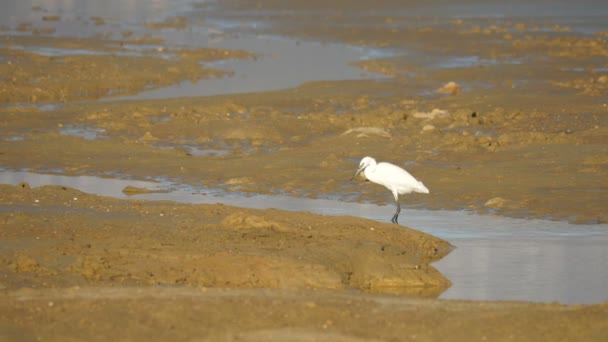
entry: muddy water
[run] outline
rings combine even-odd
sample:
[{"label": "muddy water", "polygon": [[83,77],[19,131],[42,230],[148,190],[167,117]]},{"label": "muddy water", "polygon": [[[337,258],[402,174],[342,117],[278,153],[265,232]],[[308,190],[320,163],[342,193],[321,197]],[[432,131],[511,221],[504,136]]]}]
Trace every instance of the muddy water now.
[{"label": "muddy water", "polygon": [[[608,258],[608,225],[573,225],[563,222],[517,219],[492,216],[481,216],[463,212],[449,211],[411,210],[403,209],[401,216],[401,223],[447,240],[457,248],[434,266],[454,283],[440,298],[448,299],[495,300],[514,300],[544,302],[579,303],[596,303],[608,300],[608,269],[605,262]],[[88,193],[119,198],[132,198],[152,200],[168,200],[185,203],[214,203],[262,209],[271,208],[294,211],[308,211],[321,214],[358,216],[386,222],[393,212],[393,207],[356,203],[347,203],[336,200],[304,199],[279,196],[246,196],[164,182],[141,181],[83,176],[77,177],[23,172],[3,171],[0,175],[0,183],[9,184],[28,183],[32,186],[53,185],[69,186]],[[155,191],[167,191],[129,196],[122,191],[126,186],[130,186]]]}]

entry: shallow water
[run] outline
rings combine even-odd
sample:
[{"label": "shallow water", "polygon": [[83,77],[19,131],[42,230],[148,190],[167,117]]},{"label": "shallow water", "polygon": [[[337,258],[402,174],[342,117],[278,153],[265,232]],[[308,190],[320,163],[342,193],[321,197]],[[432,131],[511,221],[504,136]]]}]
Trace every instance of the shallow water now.
[{"label": "shallow water", "polygon": [[[373,48],[293,39],[255,33],[273,24],[266,18],[270,13],[263,11],[240,11],[236,13],[221,10],[221,2],[197,0],[134,0],[128,1],[112,0],[103,2],[88,0],[50,2],[41,0],[9,0],[0,14],[0,21],[5,27],[14,28],[23,23],[30,23],[36,28],[53,28],[53,37],[106,35],[110,38],[121,39],[121,32],[129,31],[140,37],[147,35],[162,38],[163,42],[158,46],[124,45],[127,51],[111,52],[118,55],[137,56],[146,55],[146,49],[169,48],[173,49],[206,47],[224,49],[240,49],[256,53],[258,58],[247,60],[225,60],[205,65],[234,72],[233,76],[201,80],[196,82],[186,81],[166,87],[145,91],[131,96],[109,97],[105,101],[160,99],[268,91],[295,87],[306,82],[317,81],[379,79],[386,77],[361,70],[351,64],[365,59],[422,54],[422,66],[435,69],[485,66],[499,63],[520,64],[519,60],[490,60],[475,56],[452,56],[445,54],[431,56],[426,52],[407,51],[403,49]],[[550,2],[517,0],[508,4],[496,3],[481,4],[462,1],[410,6],[406,4],[389,12],[375,11],[375,15],[383,15],[404,19],[396,21],[405,26],[428,21],[429,25],[444,25],[455,18],[537,21],[541,23],[541,28],[550,28],[554,25],[568,26],[574,33],[587,34],[608,29],[608,5],[600,0],[583,0],[573,4],[567,1]],[[148,29],[143,23],[158,22],[176,15],[185,16],[190,20],[187,29]],[[70,54],[107,54],[108,52],[47,47],[20,47],[30,51],[52,56]],[[419,93],[423,96],[434,94],[435,87]],[[105,19],[101,25],[93,24],[96,17]],[[44,20],[50,16],[58,16],[59,20]],[[162,58],[173,58],[172,54],[163,54]],[[12,31],[11,34],[30,34]],[[353,12],[355,18],[360,14]]]},{"label": "shallow water", "polygon": [[[400,218],[402,224],[447,240],[458,248],[435,264],[438,270],[453,282],[453,286],[441,295],[442,299],[500,300],[573,303],[596,303],[608,300],[608,248],[608,225],[574,225],[564,222],[518,219],[493,216],[482,216],[460,211],[402,210]],[[33,187],[45,185],[59,185],[72,187],[88,193],[126,199],[169,200],[185,203],[216,203],[253,208],[272,208],[294,211],[307,211],[327,215],[346,215],[363,217],[387,223],[394,210],[392,206],[342,202],[337,200],[292,198],[284,196],[246,195],[169,183],[80,176],[74,177],[24,172],[2,171],[0,175],[0,183],[7,184],[29,183]],[[169,190],[169,192],[128,196],[121,191],[128,185],[153,190]]]},{"label": "shallow water", "polygon": [[[201,31],[201,35],[198,40],[210,39],[208,44],[197,43],[206,46],[221,49],[239,49],[256,53],[256,59],[232,59],[204,64],[208,67],[229,71],[235,71],[233,75],[219,78],[205,79],[195,82],[187,81],[171,86],[145,91],[135,95],[106,99],[112,101],[157,99],[204,96],[277,90],[295,87],[307,82],[316,81],[379,79],[383,76],[365,72],[349,63],[369,58],[369,52],[344,44],[325,44],[316,42],[292,40],[280,37],[241,34],[237,37],[226,35],[218,41],[212,42],[205,31]],[[190,45],[196,42],[178,31],[163,32],[166,39],[178,45],[181,40]]]},{"label": "shallow water", "polygon": [[[63,3],[50,3],[34,0],[22,2],[11,0],[12,5],[3,10],[0,18],[7,27],[14,27],[27,21],[37,28],[55,28],[54,36],[66,37],[81,36],[92,36],[101,32],[117,39],[122,39],[120,33],[126,31],[134,32],[135,37],[149,35],[162,38],[163,44],[149,46],[128,44],[123,46],[127,51],[101,51],[40,46],[12,46],[12,48],[25,50],[46,56],[113,54],[121,56],[145,56],[150,49],[179,49],[204,47],[222,49],[244,50],[257,54],[255,59],[232,59],[203,64],[208,67],[234,72],[232,76],[201,80],[196,82],[186,81],[170,86],[144,91],[134,95],[119,97],[107,97],[105,101],[160,99],[268,91],[295,87],[307,82],[314,81],[377,79],[385,76],[367,72],[351,64],[361,60],[394,54],[390,49],[364,48],[343,44],[296,40],[283,37],[253,34],[244,32],[234,33],[232,23],[220,20],[199,19],[206,14],[194,8],[203,1],[150,1],[136,0],[127,3],[115,0],[104,6],[97,6],[97,1],[85,0]],[[157,22],[173,15],[190,15],[190,26],[185,30],[168,28],[160,30],[149,29],[141,24],[148,22]],[[89,23],[90,17],[102,17],[107,21],[98,27]],[[44,21],[44,16],[57,15],[60,19],[56,21]],[[172,54],[159,54],[163,58],[174,58]],[[241,23],[236,27],[242,30],[243,26],[254,23]],[[41,10],[29,10],[33,6],[40,6]],[[10,34],[28,34],[14,31]]]}]

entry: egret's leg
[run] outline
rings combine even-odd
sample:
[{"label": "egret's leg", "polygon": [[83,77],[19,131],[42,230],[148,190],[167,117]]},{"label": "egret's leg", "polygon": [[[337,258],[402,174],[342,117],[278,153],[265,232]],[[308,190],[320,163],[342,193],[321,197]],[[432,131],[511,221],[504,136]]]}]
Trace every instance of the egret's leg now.
[{"label": "egret's leg", "polygon": [[398,200],[398,195],[395,195],[396,207],[396,211],[391,220],[392,223],[398,224],[398,217],[401,209],[400,207],[399,198]]}]

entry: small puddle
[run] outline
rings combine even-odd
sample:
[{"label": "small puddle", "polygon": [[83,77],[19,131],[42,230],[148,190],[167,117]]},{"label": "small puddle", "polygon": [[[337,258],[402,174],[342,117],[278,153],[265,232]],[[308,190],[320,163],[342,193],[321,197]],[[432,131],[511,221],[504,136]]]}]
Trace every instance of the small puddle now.
[{"label": "small puddle", "polygon": [[463,56],[459,57],[454,57],[448,58],[441,60],[435,64],[435,67],[444,69],[455,68],[468,68],[477,66],[481,66],[490,65],[498,63],[497,61],[493,60],[486,60],[482,59],[477,56]]},{"label": "small puddle", "polygon": [[411,62],[415,65],[422,68],[434,70],[443,69],[464,69],[482,67],[488,67],[500,65],[519,65],[523,64],[527,61],[522,58],[509,58],[505,57],[497,58],[484,58],[477,55],[452,56],[448,55],[441,55],[416,52],[414,51],[409,54],[412,56]]},{"label": "small puddle", "polygon": [[154,52],[153,49],[138,48],[134,45],[123,45],[122,47],[127,50],[116,51],[92,50],[69,48],[62,48],[42,46],[25,46],[13,45],[9,48],[34,53],[42,56],[51,57],[78,56],[107,55],[129,57],[145,57],[153,54],[154,57],[166,59],[174,59],[176,58],[175,54]]},{"label": "small puddle", "polygon": [[232,151],[225,149],[218,149],[204,148],[200,145],[188,144],[180,144],[169,146],[170,145],[152,144],[156,147],[162,149],[174,149],[181,150],[185,153],[190,156],[207,156],[211,157],[226,156],[230,155]]},{"label": "small puddle", "polygon": [[4,109],[25,108],[36,108],[37,110],[42,112],[47,111],[51,111],[59,109],[63,107],[63,103],[45,103],[41,104],[29,103],[14,103],[12,104],[4,105],[0,106],[0,107]]},{"label": "small puddle", "polygon": [[21,141],[25,140],[25,136],[15,135],[14,136],[10,136],[4,137],[4,140],[7,141]]},{"label": "small puddle", "polygon": [[93,140],[98,139],[104,137],[103,133],[105,133],[104,129],[97,128],[81,125],[75,125],[67,124],[59,130],[60,135],[65,135],[79,137],[88,140]]},{"label": "small puddle", "polygon": [[182,147],[186,152],[188,155],[197,156],[226,156],[230,154],[230,151],[225,150],[213,149],[207,149],[199,148],[198,146],[186,145],[182,145]]},{"label": "small puddle", "polygon": [[[482,216],[460,211],[439,211],[403,209],[401,215],[402,224],[447,240],[458,248],[435,264],[436,268],[453,282],[453,286],[441,295],[442,299],[491,300],[510,300],[544,302],[558,302],[566,304],[584,304],[608,301],[608,247],[608,225],[573,225],[566,222],[539,220],[515,219],[496,216]],[[295,198],[283,196],[254,195],[250,196],[171,183],[100,178],[91,176],[78,176],[74,177],[24,172],[2,171],[0,175],[0,183],[7,184],[29,183],[33,187],[45,185],[58,185],[71,187],[87,193],[124,199],[169,200],[184,203],[215,203],[259,209],[273,208],[292,211],[308,211],[325,215],[345,215],[362,217],[387,223],[393,212],[393,206],[341,202],[337,200]],[[147,193],[129,196],[122,192],[126,186],[165,192]]]}]

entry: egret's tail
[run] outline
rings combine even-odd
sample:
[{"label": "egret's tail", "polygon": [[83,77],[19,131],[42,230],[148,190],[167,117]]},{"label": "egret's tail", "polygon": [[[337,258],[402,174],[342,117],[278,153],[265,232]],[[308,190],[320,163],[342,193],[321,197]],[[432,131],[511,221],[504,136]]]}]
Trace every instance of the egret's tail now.
[{"label": "egret's tail", "polygon": [[431,192],[429,190],[422,182],[418,181],[418,185],[420,185],[414,190],[419,193],[423,193],[427,194]]}]

